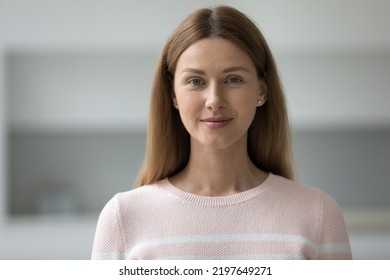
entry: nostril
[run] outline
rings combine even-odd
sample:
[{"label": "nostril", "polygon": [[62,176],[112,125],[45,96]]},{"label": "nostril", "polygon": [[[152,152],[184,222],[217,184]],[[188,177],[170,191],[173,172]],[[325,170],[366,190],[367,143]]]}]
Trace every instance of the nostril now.
[{"label": "nostril", "polygon": [[226,108],[226,104],[218,104],[220,105],[214,104],[215,105],[211,104],[207,106],[207,108],[213,111],[215,111]]}]

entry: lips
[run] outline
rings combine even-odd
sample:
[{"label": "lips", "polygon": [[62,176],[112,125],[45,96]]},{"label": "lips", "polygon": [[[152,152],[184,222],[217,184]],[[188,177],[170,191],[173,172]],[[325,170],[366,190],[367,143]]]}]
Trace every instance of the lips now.
[{"label": "lips", "polygon": [[210,128],[220,128],[224,127],[230,123],[233,119],[232,117],[213,117],[209,118],[201,119],[201,122],[205,125]]}]

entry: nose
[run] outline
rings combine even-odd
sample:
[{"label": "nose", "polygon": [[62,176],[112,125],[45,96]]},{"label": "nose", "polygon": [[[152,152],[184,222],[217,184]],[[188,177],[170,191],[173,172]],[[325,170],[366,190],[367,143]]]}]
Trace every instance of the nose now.
[{"label": "nose", "polygon": [[210,86],[208,87],[206,95],[207,95],[205,104],[206,108],[213,111],[217,111],[226,107],[226,101],[224,97],[223,89],[222,89],[217,85],[219,84],[210,84]]}]

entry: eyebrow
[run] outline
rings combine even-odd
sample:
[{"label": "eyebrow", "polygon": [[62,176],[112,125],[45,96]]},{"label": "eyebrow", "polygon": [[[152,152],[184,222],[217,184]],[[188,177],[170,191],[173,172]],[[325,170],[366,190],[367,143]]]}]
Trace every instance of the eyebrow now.
[{"label": "eyebrow", "polygon": [[186,68],[182,70],[181,73],[188,72],[190,72],[195,73],[200,75],[204,75],[205,73],[204,71],[193,68]]},{"label": "eyebrow", "polygon": [[[222,73],[227,73],[237,71],[241,71],[250,72],[247,68],[240,66],[232,66],[234,67],[229,67],[223,70]],[[205,73],[205,72],[201,70],[193,68],[186,68],[182,70],[181,73],[188,72],[197,73],[195,74],[204,75]]]},{"label": "eyebrow", "polygon": [[223,73],[227,73],[237,71],[241,71],[250,72],[247,68],[240,66],[233,66],[235,67],[230,67],[223,70]]}]

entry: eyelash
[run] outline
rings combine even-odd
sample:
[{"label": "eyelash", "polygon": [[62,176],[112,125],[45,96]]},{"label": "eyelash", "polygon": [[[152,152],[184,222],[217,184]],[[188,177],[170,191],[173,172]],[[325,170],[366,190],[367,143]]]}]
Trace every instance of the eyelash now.
[{"label": "eyelash", "polygon": [[[202,79],[198,78],[193,78],[189,80],[188,83],[190,85],[196,87],[205,85],[205,83]],[[192,83],[195,81],[199,81],[201,83],[197,85]]]},{"label": "eyelash", "polygon": [[[229,77],[223,82],[226,84],[239,84],[243,82],[243,80],[241,77],[237,76],[231,76],[233,77]],[[193,78],[187,81],[188,84],[195,87],[203,86],[206,84],[202,79],[198,78]],[[199,84],[194,84],[195,80],[197,82],[199,82]]]},{"label": "eyelash", "polygon": [[[230,84],[239,84],[243,82],[243,79],[241,77],[237,76],[231,76],[233,77],[229,77],[225,82],[225,83]],[[232,82],[232,80],[237,80],[234,82]]]}]

